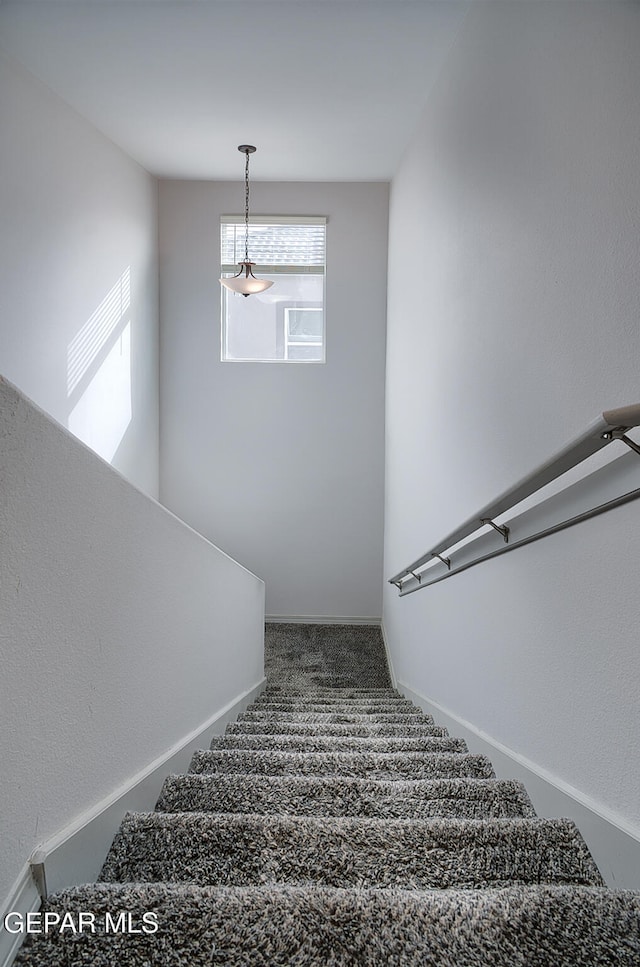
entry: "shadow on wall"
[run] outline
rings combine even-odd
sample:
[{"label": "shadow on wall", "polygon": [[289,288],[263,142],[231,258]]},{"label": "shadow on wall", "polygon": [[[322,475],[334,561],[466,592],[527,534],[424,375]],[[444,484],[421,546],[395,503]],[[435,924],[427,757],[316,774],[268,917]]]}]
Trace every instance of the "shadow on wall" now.
[{"label": "shadow on wall", "polygon": [[131,376],[131,270],[128,266],[72,340],[67,349],[67,395],[69,406],[67,428],[106,461],[112,461],[132,419]]}]

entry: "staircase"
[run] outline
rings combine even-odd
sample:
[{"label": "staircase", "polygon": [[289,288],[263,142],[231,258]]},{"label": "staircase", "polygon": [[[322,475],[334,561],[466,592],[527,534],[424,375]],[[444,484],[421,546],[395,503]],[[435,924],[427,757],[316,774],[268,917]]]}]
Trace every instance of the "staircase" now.
[{"label": "staircase", "polygon": [[[640,899],[637,894],[607,890],[582,838],[571,820],[537,818],[524,788],[516,781],[496,780],[489,760],[473,753],[390,687],[377,630],[276,626],[267,634],[267,690],[208,750],[195,753],[189,774],[167,778],[154,813],[126,815],[108,855],[98,884],[73,889],[48,900],[51,912],[91,911],[98,926],[125,910],[132,932],[87,932],[30,938],[17,959],[20,965],[152,967],[219,965],[433,965],[439,967],[562,967],[566,965],[640,966]],[[159,929],[145,930],[150,912]]]}]

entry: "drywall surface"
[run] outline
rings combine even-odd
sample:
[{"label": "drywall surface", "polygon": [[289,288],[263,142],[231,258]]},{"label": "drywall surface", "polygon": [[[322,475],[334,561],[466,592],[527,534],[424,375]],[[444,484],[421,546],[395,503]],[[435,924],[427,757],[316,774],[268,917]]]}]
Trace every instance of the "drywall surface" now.
[{"label": "drywall surface", "polygon": [[0,898],[4,897],[34,848],[120,789],[156,759],[164,755],[223,707],[263,680],[264,583],[138,490],[5,381],[0,380],[0,453],[2,557],[0,561],[1,662],[0,691],[2,853],[0,861]]},{"label": "drywall surface", "polygon": [[483,734],[458,717],[453,717],[442,707],[432,703],[399,682],[399,691],[427,713],[432,715],[437,723],[466,742],[470,752],[486,756],[491,762],[497,778],[514,779],[523,782],[538,817],[571,817],[576,823],[607,885],[617,889],[640,890],[640,841],[618,823],[610,821],[610,817],[600,806],[597,812],[592,811],[590,800],[572,787],[559,783],[555,775],[550,782],[542,769],[533,769],[527,759],[487,739]]},{"label": "drywall surface", "polygon": [[157,278],[157,182],[36,79],[0,52],[0,212],[0,372],[143,490],[158,496],[158,341]]},{"label": "drywall surface", "polygon": [[[640,6],[633,4],[482,4],[472,6],[391,190],[387,381],[385,577],[389,578],[580,433],[603,409],[640,401],[640,262],[637,255],[640,220],[640,70]],[[640,654],[638,650],[640,517],[635,503],[401,599],[387,584],[384,605],[385,632],[398,679],[584,796],[640,839]],[[406,267],[412,255],[421,267],[419,292],[407,285]]]},{"label": "drywall surface", "polygon": [[174,512],[265,579],[269,616],[364,617],[375,620],[381,615],[384,410],[384,375],[388,191],[387,184],[287,184],[251,182],[252,214],[327,215],[326,309],[326,364],[220,362],[219,217],[241,211],[244,198],[242,184],[160,181],[161,362],[161,500]]}]

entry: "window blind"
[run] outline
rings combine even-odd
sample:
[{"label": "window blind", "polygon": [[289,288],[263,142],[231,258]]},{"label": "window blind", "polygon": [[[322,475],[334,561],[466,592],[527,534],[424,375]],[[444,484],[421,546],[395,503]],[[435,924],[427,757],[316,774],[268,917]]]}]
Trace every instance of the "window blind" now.
[{"label": "window blind", "polygon": [[[251,216],[249,224],[249,257],[263,274],[323,274],[325,265],[326,218],[319,216],[293,216],[289,217]],[[245,225],[243,216],[221,216],[221,268],[223,273],[236,273],[238,262],[244,259]]]}]

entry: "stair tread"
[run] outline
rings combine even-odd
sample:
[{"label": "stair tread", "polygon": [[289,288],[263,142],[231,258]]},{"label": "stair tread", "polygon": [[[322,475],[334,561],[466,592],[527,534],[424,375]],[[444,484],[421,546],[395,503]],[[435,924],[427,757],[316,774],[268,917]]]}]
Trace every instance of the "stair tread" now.
[{"label": "stair tread", "polygon": [[327,696],[331,697],[336,696],[344,698],[355,698],[371,696],[375,698],[379,697],[404,698],[396,689],[385,687],[363,687],[359,688],[354,686],[342,687],[317,686],[302,689],[289,686],[281,686],[268,684],[258,698],[276,696],[304,698],[317,695],[323,697]]},{"label": "stair tread", "polygon": [[378,753],[413,751],[466,753],[468,749],[464,740],[458,738],[429,736],[416,737],[339,737],[314,735],[300,736],[282,736],[229,734],[222,736],[214,736],[210,745],[210,750],[239,749],[275,750],[309,752],[314,751],[324,751],[331,752],[346,751]]},{"label": "stair tread", "polygon": [[356,724],[365,723],[379,723],[434,724],[433,717],[427,714],[417,712],[397,713],[358,713],[346,711],[342,712],[288,711],[261,711],[247,710],[239,715],[235,721],[241,722],[248,721],[258,721],[332,723],[352,723]]},{"label": "stair tread", "polygon": [[281,735],[313,735],[366,737],[387,736],[438,736],[445,737],[449,735],[447,728],[426,724],[380,723],[325,723],[303,722],[274,722],[270,720],[261,721],[245,721],[230,723],[226,729],[226,734]]},{"label": "stair tread", "polygon": [[282,712],[293,713],[297,712],[312,713],[345,713],[366,715],[375,714],[397,714],[418,715],[424,713],[410,702],[399,700],[387,701],[346,701],[332,700],[320,701],[306,700],[284,701],[255,701],[248,707],[247,712],[262,712],[269,713]]},{"label": "stair tread", "polygon": [[222,775],[193,774],[170,776],[165,781],[156,809],[166,811],[204,811],[336,816],[359,816],[399,818],[425,818],[433,816],[468,818],[535,816],[534,810],[523,785],[517,781],[479,779],[399,780],[391,781],[335,777],[268,776],[226,773]]},{"label": "stair tread", "polygon": [[329,774],[384,778],[392,778],[404,775],[415,778],[470,776],[481,778],[495,778],[491,763],[485,756],[465,753],[388,752],[384,753],[350,752],[299,752],[248,750],[199,750],[193,755],[189,771],[197,773],[210,772],[241,772],[277,775],[288,774]]},{"label": "stair tread", "polygon": [[[65,962],[69,946],[74,947],[73,964],[93,964],[102,967],[159,967],[168,963],[204,967],[217,963],[232,967],[270,967],[295,963],[301,967],[386,967],[391,964],[413,967],[572,967],[636,967],[640,960],[640,894],[583,886],[523,886],[475,891],[346,890],[326,887],[202,887],[170,884],[116,885],[99,883],[52,896],[47,905],[53,912],[88,911],[96,914],[97,933],[30,935],[16,961],[17,967],[52,967]],[[146,912],[157,914],[158,933],[117,936],[102,933],[106,912],[127,909],[138,926]]]},{"label": "stair tread", "polygon": [[252,703],[253,707],[272,706],[281,705],[287,707],[291,705],[299,705],[303,706],[312,705],[350,705],[363,708],[371,707],[376,708],[388,706],[392,708],[411,709],[415,711],[420,711],[416,705],[400,695],[361,695],[350,698],[337,694],[331,695],[310,694],[306,695],[259,695]]},{"label": "stair tread", "polygon": [[479,888],[512,884],[545,882],[602,885],[601,877],[573,821],[534,818],[479,820],[434,819],[420,820],[297,817],[158,812],[126,814],[99,877],[107,881],[188,881],[203,885],[289,883],[304,885],[319,883],[335,886],[398,886],[417,889],[458,887]]}]

